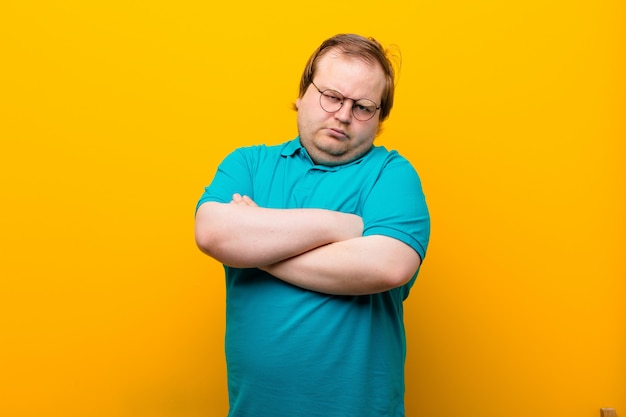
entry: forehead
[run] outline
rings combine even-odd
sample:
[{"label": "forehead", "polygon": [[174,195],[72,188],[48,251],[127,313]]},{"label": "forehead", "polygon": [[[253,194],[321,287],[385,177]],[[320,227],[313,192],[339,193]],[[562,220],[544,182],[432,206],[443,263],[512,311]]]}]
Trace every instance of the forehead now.
[{"label": "forehead", "polygon": [[361,57],[342,54],[335,51],[331,51],[320,58],[316,66],[315,79],[316,84],[323,88],[336,90],[347,96],[358,98],[369,98],[378,102],[382,95],[385,83],[385,78],[384,73],[380,65],[376,62],[370,62]]}]

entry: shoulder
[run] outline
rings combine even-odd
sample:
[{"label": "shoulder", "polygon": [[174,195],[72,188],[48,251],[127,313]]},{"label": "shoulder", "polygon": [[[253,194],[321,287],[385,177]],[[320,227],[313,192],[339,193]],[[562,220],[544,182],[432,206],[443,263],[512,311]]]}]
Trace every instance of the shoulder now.
[{"label": "shoulder", "polygon": [[364,156],[364,161],[372,163],[394,163],[410,165],[412,164],[402,155],[396,150],[390,150],[383,146],[374,146],[369,153]]},{"label": "shoulder", "polygon": [[291,141],[275,145],[259,144],[239,147],[231,151],[224,159],[223,163],[229,164],[227,163],[238,161],[249,165],[270,160],[276,160],[282,155],[288,154],[293,146]]},{"label": "shoulder", "polygon": [[270,145],[266,144],[258,144],[236,148],[231,154],[236,154],[251,157],[263,157],[272,156],[289,155],[295,153],[300,147],[298,140],[292,140],[279,144]]},{"label": "shoulder", "polygon": [[379,175],[386,174],[397,174],[403,176],[408,175],[418,177],[417,172],[412,163],[397,151],[395,150],[389,150],[381,145],[373,148],[365,157],[363,161],[370,170],[378,171]]}]

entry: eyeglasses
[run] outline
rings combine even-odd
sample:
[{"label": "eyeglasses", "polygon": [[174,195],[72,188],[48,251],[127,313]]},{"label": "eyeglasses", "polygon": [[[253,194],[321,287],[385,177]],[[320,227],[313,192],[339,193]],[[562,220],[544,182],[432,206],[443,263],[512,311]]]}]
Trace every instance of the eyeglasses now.
[{"label": "eyeglasses", "polygon": [[320,94],[320,98],[319,102],[322,109],[329,113],[333,113],[339,111],[346,100],[354,101],[351,110],[354,118],[360,121],[366,121],[372,118],[381,107],[371,100],[363,98],[359,99],[354,99],[345,97],[340,93],[332,89],[320,90],[311,80],[311,84],[317,89]]}]

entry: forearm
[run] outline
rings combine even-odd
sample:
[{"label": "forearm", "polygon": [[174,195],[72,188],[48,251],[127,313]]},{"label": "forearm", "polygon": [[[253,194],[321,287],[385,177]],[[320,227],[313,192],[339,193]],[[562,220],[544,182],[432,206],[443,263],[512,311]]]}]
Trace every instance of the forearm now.
[{"label": "forearm", "polygon": [[297,256],[262,268],[276,277],[299,287],[328,294],[345,295],[361,295],[383,292],[407,283],[412,277],[420,264],[420,257],[413,249],[401,241],[385,236],[367,236],[334,243],[312,250]]},{"label": "forearm", "polygon": [[257,267],[275,263],[295,256],[327,244],[359,236],[362,232],[362,220],[355,215],[319,209],[271,209],[241,204],[226,204],[209,202],[200,206],[196,215],[195,232],[197,245],[205,253],[227,265],[237,267]]}]

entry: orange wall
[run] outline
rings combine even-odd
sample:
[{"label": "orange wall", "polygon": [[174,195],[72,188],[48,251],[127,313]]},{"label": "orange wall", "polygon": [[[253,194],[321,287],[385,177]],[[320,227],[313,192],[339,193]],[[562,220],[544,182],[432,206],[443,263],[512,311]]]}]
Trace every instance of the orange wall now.
[{"label": "orange wall", "polygon": [[620,415],[626,414],[625,200],[626,18],[624,2],[604,0],[436,2],[323,2],[293,7],[232,3],[210,7],[210,2],[63,1],[7,0],[0,7],[0,207],[0,416],[124,417],[224,416],[227,408],[223,356],[224,287],[221,267],[194,248],[192,229],[194,204],[223,156],[234,147],[262,142],[277,143],[295,136],[295,116],[290,109],[305,60],[322,39],[338,32],[358,32],[399,44],[404,56],[395,109],[378,143],[401,151],[415,163],[422,177],[432,213],[433,231],[430,251],[406,309],[409,338],[407,416],[590,417],[599,415],[599,407],[615,407]]}]

